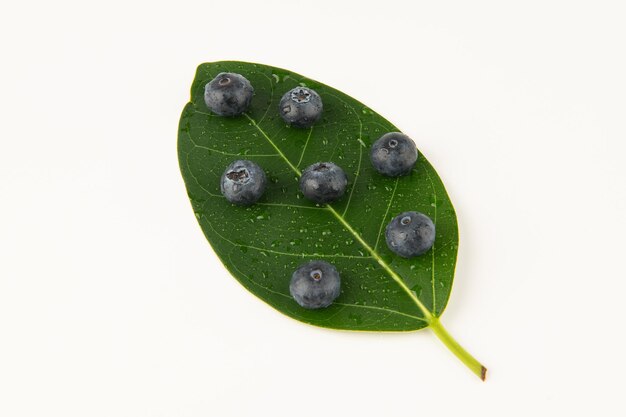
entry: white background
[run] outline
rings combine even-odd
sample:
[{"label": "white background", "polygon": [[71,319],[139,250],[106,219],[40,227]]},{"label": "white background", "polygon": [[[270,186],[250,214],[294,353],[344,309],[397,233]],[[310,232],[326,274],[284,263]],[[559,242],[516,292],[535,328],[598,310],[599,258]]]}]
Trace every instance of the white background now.
[{"label": "white background", "polygon": [[[409,1],[202,2],[2,2],[0,14],[0,416],[7,416],[376,416],[451,415],[502,416],[555,415],[624,415],[625,277],[623,265],[626,229],[626,109],[625,8],[621,1]],[[441,175],[458,212],[461,238],[455,286],[443,321],[453,335],[489,368],[488,381],[481,383],[428,330],[405,334],[365,334],[331,331],[304,325],[279,314],[243,289],[219,263],[196,223],[179,173],[176,154],[177,123],[198,63],[228,59],[258,62],[290,69],[338,88],[369,105],[413,137]]]}]

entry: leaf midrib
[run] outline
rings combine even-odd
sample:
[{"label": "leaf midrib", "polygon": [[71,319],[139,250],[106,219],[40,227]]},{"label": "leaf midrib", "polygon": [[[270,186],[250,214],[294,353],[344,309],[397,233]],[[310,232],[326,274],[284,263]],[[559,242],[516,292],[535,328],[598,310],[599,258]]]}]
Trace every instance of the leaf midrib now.
[{"label": "leaf midrib", "polygon": [[[348,232],[352,234],[355,238],[370,254],[385,271],[401,288],[414,302],[424,316],[424,319],[429,323],[433,320],[434,316],[426,307],[411,289],[405,284],[403,280],[382,258],[375,249],[373,249],[347,221],[342,214],[339,214],[331,205],[327,204],[322,208],[331,213],[336,219]],[[279,155],[298,177],[301,177],[301,171],[295,166],[291,162],[278,146],[274,142],[269,136],[249,114],[244,113],[244,115],[269,143],[276,151]]]}]

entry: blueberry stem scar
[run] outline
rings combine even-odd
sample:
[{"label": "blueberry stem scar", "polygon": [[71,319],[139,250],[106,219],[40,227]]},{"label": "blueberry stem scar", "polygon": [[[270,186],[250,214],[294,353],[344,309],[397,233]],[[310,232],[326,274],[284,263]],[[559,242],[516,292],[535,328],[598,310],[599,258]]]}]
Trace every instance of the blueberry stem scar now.
[{"label": "blueberry stem scar", "polygon": [[[326,204],[324,208],[329,211],[348,232],[352,234],[355,238],[372,257],[388,274],[412,300],[418,308],[431,329],[447,348],[456,356],[476,375],[484,381],[486,376],[487,369],[458,343],[447,331],[440,322],[438,317],[426,307],[413,291],[406,285],[404,281],[382,258],[376,250],[369,245],[351,225],[347,222],[343,216],[339,213],[330,205]],[[243,114],[268,142],[292,170],[296,173],[299,178],[302,174],[301,171],[295,166],[291,162],[282,151],[260,126],[246,113]]]}]

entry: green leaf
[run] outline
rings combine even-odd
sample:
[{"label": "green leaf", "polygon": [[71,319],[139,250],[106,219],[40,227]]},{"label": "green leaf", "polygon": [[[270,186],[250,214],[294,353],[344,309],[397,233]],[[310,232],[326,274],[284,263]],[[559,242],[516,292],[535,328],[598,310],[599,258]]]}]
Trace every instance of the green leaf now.
[{"label": "green leaf", "polygon": [[[191,102],[186,105],[181,116],[178,139],[179,162],[193,210],[206,237],[225,266],[244,287],[277,310],[295,319],[318,326],[339,329],[373,331],[411,331],[429,326],[445,332],[438,320],[448,301],[453,280],[457,254],[458,234],[455,212],[440,178],[421,152],[411,175],[397,178],[384,177],[373,169],[369,160],[369,148],[384,133],[400,130],[388,121],[358,101],[333,88],[289,71],[268,66],[241,62],[219,62],[199,65],[191,90]],[[288,293],[291,273],[301,264],[312,259],[320,259],[333,263],[340,272],[342,280],[342,293],[329,308],[309,311],[299,306]],[[436,225],[437,236],[433,248],[424,255],[408,260],[395,255],[385,246],[384,227],[397,214],[411,209],[429,215]],[[220,72],[240,73],[252,82],[255,92],[250,109],[242,116],[231,118],[213,115],[203,101],[204,86]],[[229,204],[220,193],[220,178],[226,166],[235,159],[249,159],[259,164],[268,175],[268,187],[261,201],[249,208]],[[298,188],[299,172],[311,163],[330,160],[342,167],[348,176],[349,184],[345,196],[336,203],[321,206],[304,199]],[[284,123],[278,113],[278,103],[284,93],[299,85],[310,87],[321,95],[324,106],[323,118],[310,129],[291,128]]]}]

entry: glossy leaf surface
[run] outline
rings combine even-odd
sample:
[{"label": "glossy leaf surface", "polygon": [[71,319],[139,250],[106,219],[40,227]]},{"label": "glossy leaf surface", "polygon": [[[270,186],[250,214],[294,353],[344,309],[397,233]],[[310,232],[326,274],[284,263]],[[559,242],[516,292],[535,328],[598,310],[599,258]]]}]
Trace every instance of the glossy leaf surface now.
[{"label": "glossy leaf surface", "polygon": [[[439,176],[421,153],[411,175],[398,178],[383,177],[372,168],[369,158],[370,145],[384,133],[400,130],[365,105],[335,89],[292,72],[264,65],[239,62],[218,62],[200,65],[191,89],[191,102],[185,106],[180,121],[178,143],[179,163],[195,215],[207,239],[225,266],[244,287],[279,311],[300,321],[327,328],[375,331],[406,331],[419,329],[429,325],[418,303],[437,316],[443,312],[450,294],[456,261],[458,234],[455,212]],[[307,310],[299,306],[289,294],[289,282],[293,271],[301,264],[312,259],[320,259],[334,264],[342,276],[342,292],[330,308]],[[437,232],[434,247],[420,258],[404,259],[393,254],[385,244],[384,229],[390,219],[402,212],[411,210],[423,212],[435,222]],[[249,79],[255,90],[250,110],[237,117],[222,117],[212,114],[203,101],[204,86],[220,72],[237,72]],[[235,159],[248,159],[256,162],[264,169],[269,180],[266,192],[258,203],[249,207],[233,206],[220,194],[220,178],[226,166]],[[313,162],[330,161],[342,167],[348,175],[348,189],[342,199],[327,206],[319,206],[303,198],[298,187],[299,172]],[[278,114],[278,104],[283,94],[297,85],[309,86],[321,95],[324,107],[323,118],[310,129],[300,129],[287,126]]]}]

